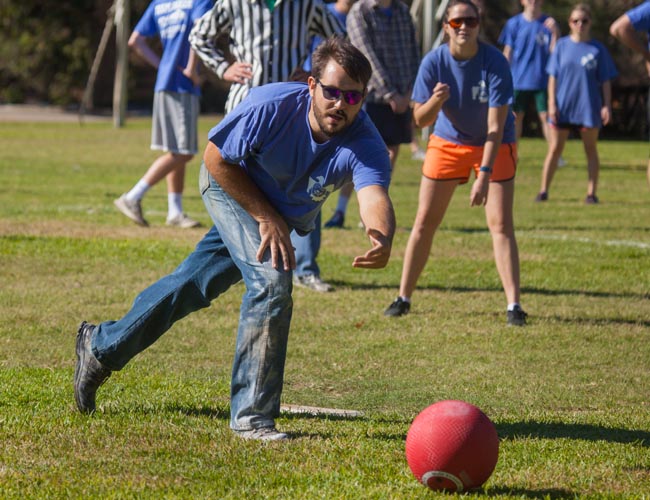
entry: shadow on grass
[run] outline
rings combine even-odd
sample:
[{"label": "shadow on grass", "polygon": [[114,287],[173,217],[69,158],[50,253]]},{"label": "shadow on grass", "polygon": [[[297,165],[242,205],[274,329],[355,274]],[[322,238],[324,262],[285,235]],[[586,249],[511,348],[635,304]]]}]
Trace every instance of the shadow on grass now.
[{"label": "shadow on grass", "polygon": [[534,438],[549,439],[569,439],[591,441],[603,441],[619,443],[637,443],[643,447],[650,448],[650,431],[618,428],[611,428],[595,425],[553,422],[555,423],[531,421],[524,421],[520,422],[496,424],[497,429],[500,439]]},{"label": "shadow on grass", "polygon": [[150,405],[145,404],[127,407],[122,407],[111,410],[111,413],[118,414],[158,415],[165,413],[174,414],[180,414],[192,417],[205,417],[215,419],[226,420],[230,420],[230,406],[221,407],[199,406],[186,405],[175,403],[169,403],[162,406]]},{"label": "shadow on grass", "polygon": [[[534,438],[539,439],[567,439],[589,441],[605,441],[615,443],[635,443],[646,448],[650,448],[650,431],[633,429],[612,428],[596,425],[555,422],[524,421],[511,423],[495,423],[500,440],[509,439]],[[376,422],[381,425],[383,419],[370,418],[363,416],[338,416],[282,413],[282,417],[287,420],[294,420],[311,419],[333,421],[339,421]],[[387,441],[404,441],[406,437],[406,432],[389,432],[379,429],[369,430],[369,437]],[[410,419],[391,418],[383,421],[385,423],[409,425]]]},{"label": "shadow on grass", "polygon": [[[486,494],[492,496],[512,496],[536,499],[555,499],[576,498],[577,494],[568,490],[558,489],[549,489],[533,490],[517,488],[512,489],[503,487],[490,487],[485,489],[485,491],[478,491],[474,494],[481,495]],[[465,493],[465,496],[471,496],[473,492]]]},{"label": "shadow on grass", "polygon": [[[572,234],[583,232],[592,232],[597,231],[599,235],[607,233],[620,233],[620,228],[617,226],[606,227],[596,223],[593,226],[589,225],[572,226],[566,225],[546,225],[542,228],[537,226],[530,226],[522,225],[515,228],[516,236],[543,236],[549,233],[562,232],[567,232]],[[489,229],[486,227],[446,227],[437,229],[437,233],[483,234],[489,234]],[[629,231],[634,234],[650,232],[649,227],[641,226],[629,228]],[[398,226],[395,231],[411,233],[412,226]],[[586,241],[578,239],[572,239],[571,236],[567,236],[565,242],[574,242],[578,243]],[[637,205],[644,206],[644,202],[628,203],[631,205]]]},{"label": "shadow on grass", "polygon": [[[549,296],[579,296],[597,298],[612,298],[635,299],[643,300],[650,299],[650,293],[623,293],[581,290],[577,289],[560,289],[554,290],[532,287],[523,287],[521,290],[522,294]],[[452,286],[430,285],[424,286],[418,285],[418,290],[463,293],[488,292],[500,292],[504,289],[500,286],[486,287],[472,287]],[[341,280],[327,280],[333,285],[337,287],[344,287],[354,290],[379,290],[390,289],[394,290],[399,288],[399,284],[382,284],[352,283]]]},{"label": "shadow on grass", "polygon": [[646,320],[622,318],[583,318],[567,317],[551,316],[544,319],[560,323],[575,324],[577,323],[585,325],[595,325],[593,326],[615,324],[613,325],[642,326],[646,328],[650,328],[650,320]]},{"label": "shadow on grass", "polygon": [[307,420],[340,421],[361,422],[369,420],[365,415],[344,415],[324,414],[302,413],[296,413],[281,411],[281,418],[288,420]]}]

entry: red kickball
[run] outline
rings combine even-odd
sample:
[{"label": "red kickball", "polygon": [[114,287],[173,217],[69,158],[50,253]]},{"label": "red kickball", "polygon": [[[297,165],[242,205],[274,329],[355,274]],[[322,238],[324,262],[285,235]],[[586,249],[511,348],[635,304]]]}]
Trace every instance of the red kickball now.
[{"label": "red kickball", "polygon": [[489,418],[476,406],[462,401],[448,400],[438,402],[426,408],[413,420],[406,438],[406,457],[410,468],[416,478],[426,486],[434,490],[443,490],[460,492],[479,487],[484,484],[493,472],[498,458],[499,442],[496,428]]}]

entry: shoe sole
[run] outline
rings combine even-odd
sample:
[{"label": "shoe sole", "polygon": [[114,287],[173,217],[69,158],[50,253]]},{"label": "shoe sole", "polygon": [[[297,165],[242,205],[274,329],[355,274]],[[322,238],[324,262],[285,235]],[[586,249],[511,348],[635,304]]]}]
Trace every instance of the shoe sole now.
[{"label": "shoe sole", "polygon": [[394,313],[386,311],[384,312],[384,316],[391,317],[399,317],[404,316],[408,314],[408,310],[407,312],[400,312]]},{"label": "shoe sole", "polygon": [[84,334],[86,326],[83,322],[79,329],[76,340],[76,348],[77,364],[75,368],[74,379],[74,396],[78,409],[83,413],[89,414],[95,412],[95,407],[88,408],[83,405],[79,396],[79,388],[78,390],[81,368],[85,363],[86,351],[84,347]]},{"label": "shoe sole", "polygon": [[398,317],[407,315],[410,312],[410,308],[403,311],[399,311],[399,310],[395,311],[391,311],[390,308],[384,311],[384,316],[391,317]]},{"label": "shoe sole", "polygon": [[123,204],[121,198],[117,198],[119,199],[114,200],[114,204],[119,211],[133,222],[142,227],[147,227],[149,226],[148,222],[144,219],[140,219],[132,213],[130,209]]},{"label": "shoe sole", "polygon": [[177,227],[183,229],[188,229],[201,227],[201,223],[197,221],[193,221],[193,222],[188,224],[187,222],[186,224],[180,223],[172,223],[168,221],[167,220],[166,225],[170,227]]},{"label": "shoe sole", "polygon": [[289,440],[290,436],[286,433],[283,433],[278,431],[273,434],[261,434],[257,435],[253,434],[248,434],[244,432],[235,431],[235,435],[241,439],[245,440],[269,442],[267,441],[280,441]]}]

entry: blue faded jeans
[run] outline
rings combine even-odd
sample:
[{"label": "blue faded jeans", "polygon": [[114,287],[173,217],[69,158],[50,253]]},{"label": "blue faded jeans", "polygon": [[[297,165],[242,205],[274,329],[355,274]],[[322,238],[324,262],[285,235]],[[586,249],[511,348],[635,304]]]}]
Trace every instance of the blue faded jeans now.
[{"label": "blue faded jeans", "polygon": [[176,270],[141,292],[136,298],[130,311],[120,320],[101,323],[95,331],[92,341],[93,352],[102,364],[113,370],[120,370],[136,355],[151,345],[177,321],[192,312],[205,307],[232,285],[243,279],[246,287],[242,302],[231,383],[231,429],[242,430],[272,426],[279,413],[289,329],[293,305],[291,272],[274,269],[270,262],[270,251],[266,253],[262,263],[257,261],[256,254],[260,241],[258,223],[230,197],[226,194],[202,165],[200,176],[200,186],[203,199],[214,225],[191,253]]},{"label": "blue faded jeans", "polygon": [[291,232],[291,236],[292,244],[295,250],[296,264],[296,268],[294,272],[297,276],[313,275],[320,276],[320,270],[316,260],[321,244],[321,212],[319,212],[315,222],[316,228],[305,236],[301,236],[294,231]]}]

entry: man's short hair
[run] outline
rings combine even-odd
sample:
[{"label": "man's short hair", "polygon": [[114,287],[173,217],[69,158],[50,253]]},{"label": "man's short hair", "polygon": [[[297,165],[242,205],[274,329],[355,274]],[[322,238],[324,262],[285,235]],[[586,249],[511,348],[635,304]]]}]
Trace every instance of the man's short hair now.
[{"label": "man's short hair", "polygon": [[342,67],[349,77],[358,82],[362,83],[365,89],[372,74],[372,69],[370,63],[360,50],[355,47],[350,41],[340,35],[334,35],[324,40],[315,50],[312,55],[312,76],[319,80],[325,68],[329,61],[333,60]]}]

